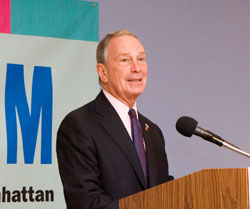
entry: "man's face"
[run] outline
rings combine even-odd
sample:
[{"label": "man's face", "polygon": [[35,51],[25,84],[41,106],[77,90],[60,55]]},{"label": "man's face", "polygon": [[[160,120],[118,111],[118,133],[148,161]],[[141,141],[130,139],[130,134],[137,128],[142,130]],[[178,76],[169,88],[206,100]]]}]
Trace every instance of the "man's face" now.
[{"label": "man's face", "polygon": [[146,60],[146,55],[143,47],[139,40],[132,36],[127,35],[123,35],[111,39],[107,47],[107,58],[106,62],[103,67],[104,67],[105,75],[101,78],[103,82],[103,88],[113,95],[116,98],[129,106],[133,105],[136,99],[144,90],[146,85],[147,79],[147,72],[148,72]]}]

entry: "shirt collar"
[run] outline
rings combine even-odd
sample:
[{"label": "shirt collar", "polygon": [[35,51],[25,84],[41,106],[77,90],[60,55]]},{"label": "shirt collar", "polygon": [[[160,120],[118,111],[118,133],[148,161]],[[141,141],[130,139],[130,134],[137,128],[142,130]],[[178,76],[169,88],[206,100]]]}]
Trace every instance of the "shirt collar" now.
[{"label": "shirt collar", "polygon": [[[107,98],[118,114],[121,118],[127,117],[128,113],[130,108],[119,100],[110,94],[110,93],[103,89],[103,92],[104,94]],[[137,107],[136,102],[133,107],[133,109],[136,111],[137,119],[138,117]]]}]

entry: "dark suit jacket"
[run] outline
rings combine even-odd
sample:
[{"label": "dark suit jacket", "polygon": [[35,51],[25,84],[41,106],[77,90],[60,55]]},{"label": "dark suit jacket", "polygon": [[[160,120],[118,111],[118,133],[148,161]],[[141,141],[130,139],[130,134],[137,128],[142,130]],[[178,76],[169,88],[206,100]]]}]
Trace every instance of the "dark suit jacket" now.
[{"label": "dark suit jacket", "polygon": [[[118,209],[118,200],[123,197],[139,192],[148,188],[165,182],[173,178],[169,175],[167,157],[166,158],[164,139],[161,130],[152,122],[140,114],[139,117],[144,133],[144,138],[146,147],[148,175],[148,184],[146,183],[137,153],[132,141],[123,124],[119,116],[102,92],[101,92],[95,100],[67,115],[60,126],[57,137],[57,154],[59,166],[59,170],[64,189],[65,198],[68,209],[95,209],[99,208],[112,209]],[[149,127],[148,130],[144,129],[146,123]]]}]

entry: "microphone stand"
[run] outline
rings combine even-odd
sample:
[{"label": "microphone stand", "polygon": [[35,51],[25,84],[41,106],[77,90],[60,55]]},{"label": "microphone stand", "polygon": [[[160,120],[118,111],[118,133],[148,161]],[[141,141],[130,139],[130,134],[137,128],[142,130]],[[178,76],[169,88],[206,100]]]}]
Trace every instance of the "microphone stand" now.
[{"label": "microphone stand", "polygon": [[219,145],[217,144],[222,144],[218,146],[222,146],[235,152],[242,155],[247,157],[250,158],[250,154],[249,153],[242,150],[234,145],[219,137],[219,136],[214,135],[210,137],[214,138],[212,139],[214,140],[218,142],[218,143],[215,144]]}]

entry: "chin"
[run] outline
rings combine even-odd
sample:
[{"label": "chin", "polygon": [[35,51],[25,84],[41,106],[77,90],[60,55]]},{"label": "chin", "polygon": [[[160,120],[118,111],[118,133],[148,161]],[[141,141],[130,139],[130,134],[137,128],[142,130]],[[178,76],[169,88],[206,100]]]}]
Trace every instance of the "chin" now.
[{"label": "chin", "polygon": [[141,90],[140,88],[140,90],[132,91],[131,94],[132,95],[136,97],[137,97],[143,93],[144,89]]},{"label": "chin", "polygon": [[132,86],[131,88],[131,86],[126,90],[128,90],[127,93],[132,96],[135,97],[136,97],[142,94],[145,88],[144,84],[142,87],[142,85],[140,86]]}]

